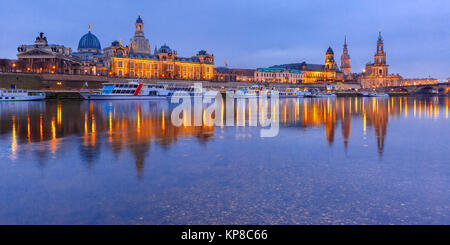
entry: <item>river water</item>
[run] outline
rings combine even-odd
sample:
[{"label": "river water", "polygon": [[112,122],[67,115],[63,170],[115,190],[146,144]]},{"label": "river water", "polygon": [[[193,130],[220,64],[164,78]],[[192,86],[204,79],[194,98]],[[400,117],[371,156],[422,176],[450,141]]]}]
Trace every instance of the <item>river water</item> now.
[{"label": "river water", "polygon": [[260,138],[262,126],[250,127],[253,114],[249,106],[235,112],[235,120],[247,122],[231,126],[174,126],[171,122],[172,105],[167,101],[122,101],[8,102],[0,103],[0,224],[450,224],[450,122],[448,117],[449,97],[417,97],[361,98],[279,99],[279,131],[276,137]]}]

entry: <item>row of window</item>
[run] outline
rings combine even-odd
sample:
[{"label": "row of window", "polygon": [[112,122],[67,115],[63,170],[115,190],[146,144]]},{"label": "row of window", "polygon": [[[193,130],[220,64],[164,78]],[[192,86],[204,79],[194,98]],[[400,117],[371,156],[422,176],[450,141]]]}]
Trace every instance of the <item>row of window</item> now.
[{"label": "row of window", "polygon": [[114,90],[113,89],[112,94],[134,94],[135,92],[135,90]]}]

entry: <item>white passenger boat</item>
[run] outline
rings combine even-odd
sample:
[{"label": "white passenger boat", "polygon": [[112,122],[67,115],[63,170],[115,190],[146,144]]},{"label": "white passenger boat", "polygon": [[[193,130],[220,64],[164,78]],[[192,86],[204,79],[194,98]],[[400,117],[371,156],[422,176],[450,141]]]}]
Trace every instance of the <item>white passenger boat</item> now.
[{"label": "white passenger boat", "polygon": [[102,90],[98,93],[80,93],[83,98],[89,100],[144,100],[161,99],[165,99],[168,93],[164,86],[165,85],[148,84],[144,84],[136,82],[131,82],[127,83],[104,83]]},{"label": "white passenger boat", "polygon": [[39,93],[29,92],[28,90],[22,89],[0,89],[0,101],[27,101],[44,100],[46,96],[45,93]]}]

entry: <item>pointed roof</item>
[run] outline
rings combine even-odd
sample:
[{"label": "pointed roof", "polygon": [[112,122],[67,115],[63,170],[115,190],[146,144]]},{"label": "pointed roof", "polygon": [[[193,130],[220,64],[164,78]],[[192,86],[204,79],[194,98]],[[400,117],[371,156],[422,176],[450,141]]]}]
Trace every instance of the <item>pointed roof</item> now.
[{"label": "pointed roof", "polygon": [[142,23],[143,25],[143,21],[140,15],[139,14],[137,21],[136,19],[136,23]]},{"label": "pointed roof", "polygon": [[326,54],[334,54],[333,50],[332,49],[330,45],[329,48],[327,50]]},{"label": "pointed roof", "polygon": [[383,42],[383,37],[382,39],[381,31],[379,31],[378,42]]}]

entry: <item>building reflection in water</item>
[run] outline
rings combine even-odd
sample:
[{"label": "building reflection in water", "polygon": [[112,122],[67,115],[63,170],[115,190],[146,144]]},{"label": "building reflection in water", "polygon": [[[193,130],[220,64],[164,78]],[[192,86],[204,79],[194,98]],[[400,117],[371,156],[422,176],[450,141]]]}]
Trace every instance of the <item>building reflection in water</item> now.
[{"label": "building reflection in water", "polygon": [[[60,147],[65,147],[59,140],[64,137],[78,136],[80,155],[89,168],[96,162],[105,146],[118,156],[127,149],[134,157],[138,176],[142,176],[146,158],[149,158],[152,144],[157,144],[165,148],[169,147],[181,137],[192,137],[205,144],[213,138],[215,127],[201,126],[187,126],[186,120],[183,127],[174,127],[170,120],[172,108],[167,101],[115,101],[113,102],[22,102],[0,103],[0,140],[9,140],[10,152],[9,157],[14,160],[18,157],[18,151],[22,145],[44,142],[42,147],[33,148],[41,163],[45,163],[48,156],[56,157]],[[358,122],[362,122],[361,129],[364,136],[371,128],[375,135],[379,154],[383,153],[389,118],[439,119],[442,115],[448,119],[449,98],[427,97],[422,98],[404,97],[378,98],[351,98],[321,99],[302,98],[296,99],[280,99],[279,116],[281,127],[298,128],[302,129],[324,127],[326,141],[332,146],[339,123],[345,148],[349,147],[352,124],[352,119],[358,118]],[[257,122],[257,112],[268,110],[267,118],[260,118],[261,121],[272,119],[270,106],[266,104],[254,111],[248,104],[244,107],[239,107],[235,102],[235,125],[247,128]],[[219,114],[220,122],[218,128],[224,128],[226,107],[224,102]],[[206,117],[203,109],[203,123],[211,119]]]}]

